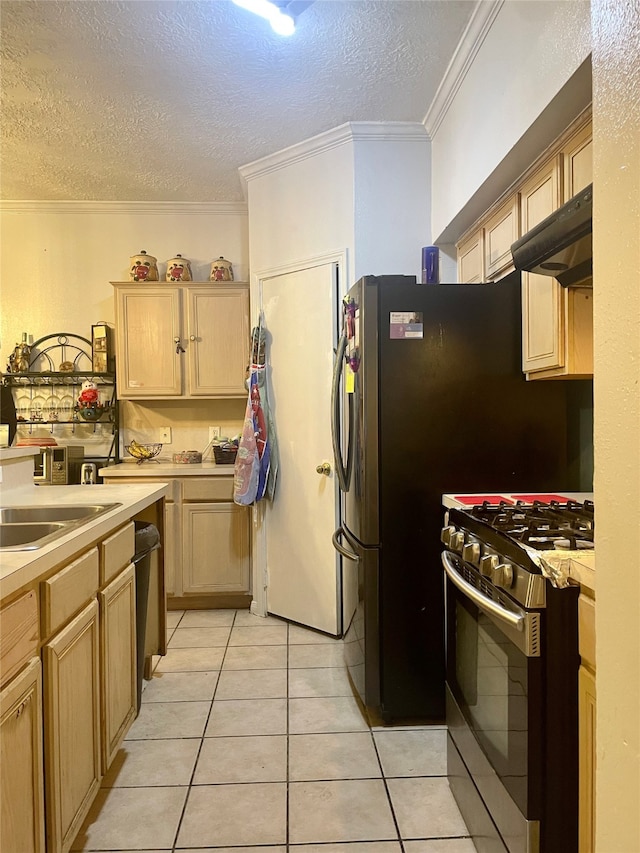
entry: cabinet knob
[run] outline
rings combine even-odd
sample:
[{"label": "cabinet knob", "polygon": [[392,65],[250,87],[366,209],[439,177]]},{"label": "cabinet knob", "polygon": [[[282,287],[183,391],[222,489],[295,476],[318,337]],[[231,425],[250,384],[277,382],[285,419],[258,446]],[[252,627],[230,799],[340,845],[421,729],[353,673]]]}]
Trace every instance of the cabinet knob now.
[{"label": "cabinet knob", "polygon": [[191,341],[196,341],[196,337],[195,335],[191,335],[190,338]]},{"label": "cabinet knob", "polygon": [[185,351],[181,344],[181,339],[178,337],[174,337],[174,341],[176,344],[176,354],[184,353]]},{"label": "cabinet knob", "polygon": [[316,466],[316,470],[318,474],[330,475],[331,469],[330,463],[326,461]]}]

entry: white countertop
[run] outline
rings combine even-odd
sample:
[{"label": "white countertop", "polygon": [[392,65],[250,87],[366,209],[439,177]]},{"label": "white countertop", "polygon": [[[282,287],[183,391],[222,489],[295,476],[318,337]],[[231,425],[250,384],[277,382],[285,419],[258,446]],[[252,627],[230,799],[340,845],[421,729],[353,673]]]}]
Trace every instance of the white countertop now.
[{"label": "white countertop", "polygon": [[47,506],[101,504],[117,503],[119,506],[80,526],[75,527],[66,534],[36,550],[28,551],[0,551],[0,594],[3,599],[71,557],[98,539],[102,538],[144,509],[164,496],[168,490],[167,483],[85,486],[42,486],[28,485],[2,492],[2,507],[23,506],[33,507]]},{"label": "white countertop", "polygon": [[99,470],[100,476],[109,478],[124,477],[153,477],[226,476],[234,476],[234,465],[221,465],[211,461],[194,464],[173,463],[171,460],[160,457],[156,460],[146,461],[140,464],[134,460],[122,462]]},{"label": "white countertop", "polygon": [[22,446],[20,447],[4,447],[0,448],[0,461],[19,459],[29,455],[36,455],[41,448],[37,446]]}]

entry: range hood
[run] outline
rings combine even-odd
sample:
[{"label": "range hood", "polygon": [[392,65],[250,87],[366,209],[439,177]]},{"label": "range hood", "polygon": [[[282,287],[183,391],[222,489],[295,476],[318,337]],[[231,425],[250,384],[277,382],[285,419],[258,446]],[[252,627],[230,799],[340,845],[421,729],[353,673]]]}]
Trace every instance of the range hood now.
[{"label": "range hood", "polygon": [[591,285],[592,267],[592,185],[589,185],[560,208],[545,219],[511,246],[514,263],[516,269],[555,277],[563,287]]}]

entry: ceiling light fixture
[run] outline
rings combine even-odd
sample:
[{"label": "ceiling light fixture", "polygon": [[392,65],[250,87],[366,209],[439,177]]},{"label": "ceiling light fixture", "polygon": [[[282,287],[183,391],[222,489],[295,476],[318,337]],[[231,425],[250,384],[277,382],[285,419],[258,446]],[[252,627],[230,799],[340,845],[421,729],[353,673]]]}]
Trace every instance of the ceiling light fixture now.
[{"label": "ceiling light fixture", "polygon": [[273,30],[278,34],[284,36],[292,35],[295,31],[295,22],[294,18],[280,7],[277,3],[270,0],[233,0],[234,4],[250,11],[269,21]]}]

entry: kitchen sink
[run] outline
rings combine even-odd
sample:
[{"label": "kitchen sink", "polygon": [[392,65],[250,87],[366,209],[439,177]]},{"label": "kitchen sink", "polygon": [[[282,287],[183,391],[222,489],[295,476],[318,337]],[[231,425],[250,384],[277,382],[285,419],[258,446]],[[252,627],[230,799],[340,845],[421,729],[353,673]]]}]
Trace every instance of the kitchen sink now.
[{"label": "kitchen sink", "polygon": [[0,523],[31,523],[44,522],[89,520],[119,505],[114,503],[112,504],[69,506],[12,507],[0,509]]},{"label": "kitchen sink", "polygon": [[68,530],[69,526],[60,522],[38,523],[0,523],[0,549],[25,550],[41,547],[46,542],[50,541]]},{"label": "kitchen sink", "polygon": [[0,551],[19,551],[36,550],[76,528],[88,523],[105,512],[122,505],[119,503],[72,506],[10,507],[0,509]]}]

